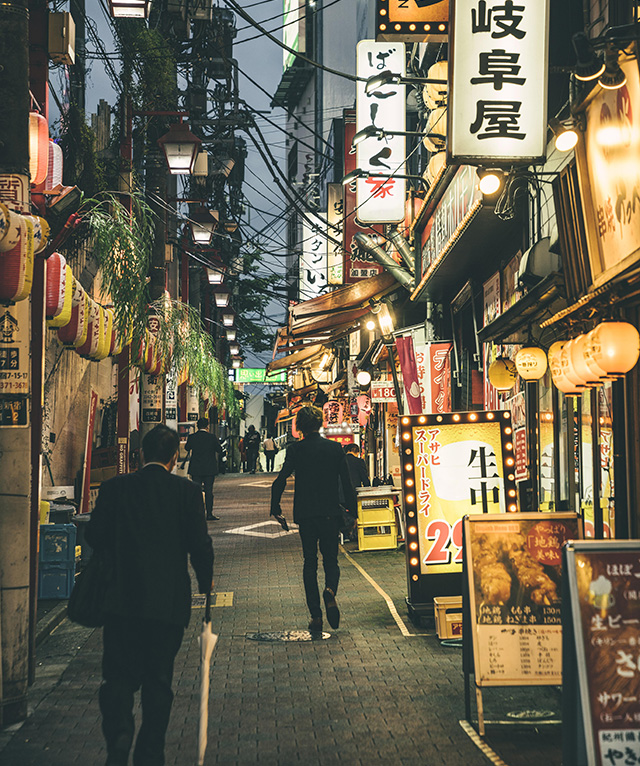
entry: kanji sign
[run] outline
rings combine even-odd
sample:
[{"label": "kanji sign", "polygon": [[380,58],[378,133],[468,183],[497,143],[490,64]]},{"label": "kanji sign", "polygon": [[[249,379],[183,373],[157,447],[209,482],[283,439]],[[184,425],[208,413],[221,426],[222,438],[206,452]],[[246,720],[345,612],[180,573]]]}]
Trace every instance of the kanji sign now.
[{"label": "kanji sign", "polygon": [[373,381],[371,384],[371,401],[376,402],[396,402],[396,398],[395,389],[392,381]]},{"label": "kanji sign", "polygon": [[265,383],[267,384],[286,383],[287,379],[286,371],[277,371],[267,375],[265,368],[239,368],[234,371],[234,379],[236,383]]},{"label": "kanji sign", "polygon": [[22,300],[13,305],[0,306],[0,426],[28,426],[30,380],[30,300]]},{"label": "kanji sign", "polygon": [[306,218],[303,222],[303,234],[302,251],[300,263],[299,284],[300,300],[307,300],[323,293],[327,287],[327,225],[323,222],[326,218],[326,214],[319,216],[307,212]]},{"label": "kanji sign", "polygon": [[458,0],[451,5],[453,10],[450,66],[449,127],[448,160],[455,163],[476,162],[489,159],[496,162],[521,163],[543,162],[545,157],[547,121],[548,32],[549,0]]},{"label": "kanji sign", "polygon": [[[393,174],[405,175],[406,139],[405,135],[387,135],[381,139],[376,136],[368,137],[356,145],[356,167],[375,175],[356,180],[357,219],[365,223],[387,223],[404,221],[405,215],[406,180]],[[384,131],[401,132],[406,130],[406,86],[401,84],[390,84],[366,94],[364,81],[359,80],[356,87],[356,130],[360,131],[368,127],[373,127]],[[358,77],[366,79],[385,71],[404,76],[406,69],[406,55],[404,43],[378,43],[372,40],[363,40],[357,44],[356,70]]]},{"label": "kanji sign", "polygon": [[448,30],[449,0],[376,0],[376,40],[398,40],[416,42],[446,42]]}]

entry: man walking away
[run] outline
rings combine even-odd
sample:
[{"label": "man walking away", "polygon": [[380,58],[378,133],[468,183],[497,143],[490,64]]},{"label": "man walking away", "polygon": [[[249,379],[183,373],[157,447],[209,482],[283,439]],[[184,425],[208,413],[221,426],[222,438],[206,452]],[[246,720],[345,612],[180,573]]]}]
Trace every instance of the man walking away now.
[{"label": "man walking away", "polygon": [[249,472],[253,474],[256,472],[256,466],[261,440],[260,435],[256,430],[253,424],[249,426],[244,438],[245,447],[247,455],[247,464]]},{"label": "man walking away", "polygon": [[355,515],[356,511],[356,495],[351,484],[344,451],[339,444],[321,437],[319,431],[322,421],[322,410],[307,404],[299,410],[296,417],[296,429],[303,435],[303,439],[288,445],[284,465],[272,485],[270,513],[286,525],[280,506],[280,500],[289,476],[295,472],[295,485],[293,519],[298,524],[303,552],[303,579],[307,603],[311,617],[309,627],[310,631],[321,631],[323,622],[317,578],[317,566],[318,546],[322,555],[325,578],[325,588],[323,594],[328,621],[332,628],[338,628],[340,616],[336,598],[340,573],[338,563],[338,537],[342,522],[342,515],[339,499],[339,481],[343,484],[346,508]]},{"label": "man walking away", "polygon": [[205,496],[206,518],[210,520],[219,520],[220,517],[213,514],[213,486],[215,478],[219,471],[223,453],[222,445],[217,437],[208,430],[209,422],[207,418],[200,418],[197,422],[197,431],[189,435],[184,448],[190,456],[188,472],[192,480],[204,490]]},{"label": "man walking away", "polygon": [[141,688],[142,722],[136,741],[133,760],[134,766],[163,766],[165,737],[173,699],[172,682],[174,660],[190,617],[191,597],[188,557],[195,572],[200,592],[209,592],[212,586],[213,550],[203,513],[202,491],[189,480],[171,474],[178,458],[179,438],[175,431],[159,424],[145,436],[142,443],[144,467],[136,473],[117,476],[102,484],[86,533],[87,540],[94,550],[108,557],[113,567],[113,575],[105,599],[106,620],[103,632],[103,681],[99,694],[103,730],[107,747],[107,766],[126,766],[134,735],[133,705],[135,692]]},{"label": "man walking away", "polygon": [[[351,482],[353,489],[363,486],[370,487],[370,482],[367,467],[365,461],[358,456],[359,450],[358,445],[354,443],[345,445],[344,449]],[[353,517],[351,526],[350,528],[347,523],[343,532],[344,539],[349,540],[353,539],[357,519]],[[341,501],[344,505],[344,496],[341,492]]]},{"label": "man walking away", "polygon": [[263,440],[263,447],[265,455],[266,465],[266,472],[272,472],[274,469],[275,456],[278,450],[274,440],[270,434]]}]

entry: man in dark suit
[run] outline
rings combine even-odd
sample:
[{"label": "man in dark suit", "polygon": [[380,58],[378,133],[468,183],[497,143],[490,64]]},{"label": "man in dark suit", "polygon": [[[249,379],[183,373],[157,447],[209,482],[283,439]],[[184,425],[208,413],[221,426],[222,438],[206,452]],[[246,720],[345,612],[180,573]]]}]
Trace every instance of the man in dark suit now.
[{"label": "man in dark suit", "polygon": [[[365,461],[358,456],[359,450],[358,445],[354,443],[350,443],[344,447],[351,483],[354,489],[363,486],[370,487],[370,482],[367,467]],[[344,539],[349,540],[353,540],[355,532],[356,518],[348,520],[353,522],[350,527],[346,524],[343,534]],[[341,492],[341,502],[343,502],[343,495]]]},{"label": "man in dark suit", "polygon": [[142,687],[142,721],[134,752],[134,766],[162,766],[164,762],[164,743],[173,699],[172,682],[174,660],[190,617],[191,593],[188,557],[195,572],[200,593],[211,591],[214,554],[203,512],[202,491],[190,481],[172,474],[178,458],[179,438],[175,431],[159,424],[145,436],[142,443],[144,467],[136,473],[118,476],[102,484],[86,533],[86,539],[96,552],[103,551],[113,566],[113,577],[105,598],[106,620],[103,633],[103,683],[98,694],[108,755],[106,766],[126,766],[134,734],[133,702],[135,692]]},{"label": "man in dark suit", "polygon": [[355,492],[351,484],[344,452],[339,444],[319,436],[319,429],[322,424],[322,410],[308,404],[299,410],[296,417],[296,428],[303,435],[303,439],[288,446],[283,467],[272,485],[270,514],[284,520],[279,504],[289,476],[295,472],[295,487],[293,517],[299,528],[304,557],[303,576],[307,604],[311,615],[309,630],[321,631],[323,622],[317,578],[318,545],[322,554],[325,577],[325,588],[323,594],[329,624],[334,628],[338,628],[340,617],[336,596],[340,573],[338,563],[338,536],[342,523],[342,513],[339,501],[339,481],[343,483],[346,508],[355,515],[357,509]]},{"label": "man in dark suit", "polygon": [[206,516],[207,520],[219,520],[220,517],[213,514],[213,486],[215,478],[219,471],[219,462],[222,458],[222,446],[218,438],[208,430],[209,422],[207,418],[200,418],[197,422],[197,431],[189,435],[184,448],[190,455],[188,472],[192,480],[204,490],[205,498]]}]

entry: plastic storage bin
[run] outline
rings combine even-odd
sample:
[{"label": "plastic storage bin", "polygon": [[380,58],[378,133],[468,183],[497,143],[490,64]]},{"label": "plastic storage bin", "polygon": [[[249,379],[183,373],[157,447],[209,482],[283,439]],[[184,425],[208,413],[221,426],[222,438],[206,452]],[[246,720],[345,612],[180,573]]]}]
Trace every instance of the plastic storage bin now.
[{"label": "plastic storage bin", "polygon": [[40,526],[40,542],[39,559],[40,563],[47,563],[66,564],[73,563],[75,559],[76,533],[76,526],[73,524],[48,524]]},{"label": "plastic storage bin", "polygon": [[441,639],[458,638],[462,637],[462,596],[451,596],[447,597],[434,597],[434,608],[437,636]]},{"label": "plastic storage bin", "polygon": [[357,530],[358,534],[358,550],[385,550],[397,548],[397,528],[394,509],[394,496],[396,492],[393,487],[386,485],[375,487],[357,488],[358,512]]},{"label": "plastic storage bin", "polygon": [[38,572],[38,599],[69,599],[75,578],[75,562],[72,560],[71,562],[64,564],[45,563],[40,565]]}]

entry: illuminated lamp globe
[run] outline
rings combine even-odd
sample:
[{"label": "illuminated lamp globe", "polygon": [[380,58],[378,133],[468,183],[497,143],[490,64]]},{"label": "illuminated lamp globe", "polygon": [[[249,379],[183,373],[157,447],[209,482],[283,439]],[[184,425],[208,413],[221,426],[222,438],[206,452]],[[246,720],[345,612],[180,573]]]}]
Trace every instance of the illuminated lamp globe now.
[{"label": "illuminated lamp globe", "polygon": [[520,377],[526,380],[540,380],[544,375],[547,369],[547,358],[543,349],[534,346],[522,347],[516,354],[515,359],[516,368]]},{"label": "illuminated lamp globe", "polygon": [[576,389],[585,390],[586,388],[586,380],[579,375],[574,366],[571,359],[571,348],[572,340],[565,342],[560,352],[560,362],[562,370],[562,374],[571,382]]},{"label": "illuminated lamp globe", "polygon": [[602,381],[609,379],[613,379],[617,376],[611,376],[607,375],[606,371],[597,364],[593,355],[593,350],[591,340],[593,334],[595,330],[595,328],[585,335],[585,340],[583,346],[584,359],[587,367],[591,371],[591,376]]},{"label": "illuminated lamp globe", "polygon": [[46,180],[49,164],[49,136],[48,123],[45,117],[37,112],[29,112],[29,171],[32,185],[40,185]]},{"label": "illuminated lamp globe", "polygon": [[356,379],[358,383],[361,387],[365,387],[369,385],[371,381],[371,377],[370,373],[364,370],[360,370],[357,374]]},{"label": "illuminated lamp globe", "polygon": [[479,178],[478,188],[483,193],[481,194],[489,196],[498,192],[501,187],[503,180],[501,172],[492,170],[486,170],[481,172],[483,173],[478,172]]},{"label": "illuminated lamp globe", "polygon": [[490,366],[488,372],[489,382],[499,391],[503,391],[510,390],[515,384],[517,377],[517,371],[516,366],[512,360],[504,357],[498,357]]},{"label": "illuminated lamp globe", "polygon": [[571,150],[577,145],[579,137],[577,131],[574,127],[570,127],[557,134],[555,141],[556,149],[561,152],[566,152]]},{"label": "illuminated lamp globe", "polygon": [[607,375],[620,376],[630,371],[636,364],[640,355],[640,335],[635,327],[628,322],[606,321],[596,326],[590,335],[591,352],[596,364],[604,370]]},{"label": "illuminated lamp globe", "polygon": [[587,336],[582,333],[571,341],[569,352],[573,366],[576,372],[588,387],[594,387],[601,384],[600,375],[593,374],[592,368],[587,365],[585,357],[585,347]]},{"label": "illuminated lamp globe", "polygon": [[558,341],[551,345],[548,352],[548,358],[549,366],[553,383],[561,392],[567,395],[581,395],[582,389],[575,388],[575,385],[564,375],[561,363],[561,352],[567,341]]}]

